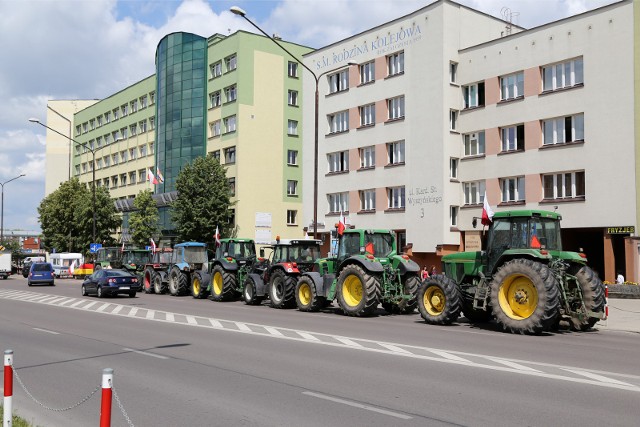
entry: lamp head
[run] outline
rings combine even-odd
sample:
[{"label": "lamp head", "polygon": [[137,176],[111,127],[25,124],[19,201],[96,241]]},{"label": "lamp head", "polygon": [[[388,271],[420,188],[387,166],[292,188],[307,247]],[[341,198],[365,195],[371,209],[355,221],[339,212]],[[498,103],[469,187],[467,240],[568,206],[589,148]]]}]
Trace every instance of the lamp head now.
[{"label": "lamp head", "polygon": [[246,12],[244,10],[237,6],[234,6],[229,9],[233,14],[238,15],[244,17],[246,16]]},{"label": "lamp head", "polygon": [[35,118],[29,118],[28,121],[34,123],[40,123],[38,124],[42,123],[38,120],[40,119]]}]

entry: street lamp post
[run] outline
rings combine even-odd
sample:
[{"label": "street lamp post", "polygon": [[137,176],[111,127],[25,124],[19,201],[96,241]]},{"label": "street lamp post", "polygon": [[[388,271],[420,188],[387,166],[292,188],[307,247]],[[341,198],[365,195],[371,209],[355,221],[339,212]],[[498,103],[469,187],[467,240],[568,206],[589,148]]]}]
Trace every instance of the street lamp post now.
[{"label": "street lamp post", "polygon": [[23,174],[20,174],[20,175],[1,183],[0,182],[1,189],[0,210],[0,243],[4,241],[3,226],[3,219],[4,197],[4,185],[10,182],[20,178],[27,175]]},{"label": "street lamp post", "polygon": [[[276,40],[268,34],[256,24],[247,17],[245,11],[237,6],[230,7],[231,12],[242,17],[254,27],[273,42],[304,67],[308,71],[312,74],[315,80],[315,101],[314,106],[315,110],[314,125],[314,198],[313,204],[314,208],[313,219],[313,234],[314,240],[318,238],[317,228],[318,202],[318,162],[319,140],[319,82],[320,78],[328,73],[344,68],[344,65],[324,72],[317,75],[297,57]],[[357,65],[357,62],[349,61],[345,66]]]},{"label": "street lamp post", "polygon": [[[95,159],[95,149],[91,148],[85,143],[80,142],[76,141],[69,137],[71,141],[89,150],[92,154],[92,214],[93,218],[92,242],[96,242],[96,195],[95,172],[96,168]],[[66,136],[54,129],[44,124],[37,119],[31,118],[28,120],[33,123],[36,123],[66,138]]]}]

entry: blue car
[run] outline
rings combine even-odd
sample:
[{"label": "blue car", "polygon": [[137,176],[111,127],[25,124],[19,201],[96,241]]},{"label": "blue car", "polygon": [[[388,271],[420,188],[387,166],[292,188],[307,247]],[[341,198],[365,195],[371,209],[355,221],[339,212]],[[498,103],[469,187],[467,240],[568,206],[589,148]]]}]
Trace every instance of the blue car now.
[{"label": "blue car", "polygon": [[136,276],[124,270],[112,269],[102,269],[95,272],[86,279],[82,284],[82,295],[86,296],[90,294],[94,294],[101,298],[110,295],[126,294],[130,297],[135,297],[137,292],[141,291],[141,283]]},{"label": "blue car", "polygon": [[44,262],[34,262],[30,267],[27,279],[28,279],[28,286],[32,286],[34,284],[47,284],[55,287],[54,276],[54,272],[52,264]]}]

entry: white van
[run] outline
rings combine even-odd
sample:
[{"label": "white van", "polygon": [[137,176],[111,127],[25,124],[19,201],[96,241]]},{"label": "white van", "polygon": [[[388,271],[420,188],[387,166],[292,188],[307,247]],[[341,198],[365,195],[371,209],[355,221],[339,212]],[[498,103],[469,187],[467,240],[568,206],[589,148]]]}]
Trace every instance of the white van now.
[{"label": "white van", "polygon": [[75,262],[76,269],[77,268],[84,263],[84,259],[81,253],[53,253],[49,255],[50,261],[53,267],[55,277],[59,278],[64,277],[71,277],[69,270],[70,266]]},{"label": "white van", "polygon": [[45,262],[45,257],[43,256],[33,256],[31,257],[26,257],[23,262],[26,264],[26,263],[41,262]]}]

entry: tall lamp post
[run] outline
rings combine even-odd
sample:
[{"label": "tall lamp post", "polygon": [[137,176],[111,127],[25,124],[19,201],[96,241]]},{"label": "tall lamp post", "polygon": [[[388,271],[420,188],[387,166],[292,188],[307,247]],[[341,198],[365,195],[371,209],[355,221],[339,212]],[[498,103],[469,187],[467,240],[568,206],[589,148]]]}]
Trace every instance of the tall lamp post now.
[{"label": "tall lamp post", "polygon": [[[318,239],[317,226],[318,196],[318,162],[319,140],[319,82],[320,78],[328,73],[344,68],[344,65],[324,72],[317,75],[297,57],[276,40],[268,34],[256,24],[247,17],[245,11],[237,6],[230,7],[231,12],[242,17],[265,36],[271,40],[284,51],[304,67],[308,71],[312,74],[315,80],[315,102],[314,106],[315,110],[314,151],[314,199],[313,203],[314,207],[313,220],[313,235],[314,239]],[[349,61],[345,66],[357,65],[357,62]]]},{"label": "tall lamp post", "polygon": [[0,182],[1,190],[0,211],[0,242],[4,242],[3,225],[3,219],[4,197],[4,185],[10,182],[20,178],[26,176],[25,174],[20,174],[20,175],[1,183]]},{"label": "tall lamp post", "polygon": [[[69,137],[72,142],[83,147],[87,149],[91,152],[92,156],[92,210],[93,222],[92,241],[96,243],[96,196],[95,173],[96,168],[95,159],[95,149],[91,148],[85,143],[80,142],[76,141]],[[64,137],[68,137],[54,129],[44,124],[37,119],[31,118],[28,120],[33,123],[36,123]]]}]

